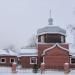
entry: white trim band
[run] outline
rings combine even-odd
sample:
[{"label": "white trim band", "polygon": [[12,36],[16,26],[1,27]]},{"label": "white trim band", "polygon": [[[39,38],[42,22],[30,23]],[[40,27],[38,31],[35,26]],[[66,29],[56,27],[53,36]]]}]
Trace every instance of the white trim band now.
[{"label": "white trim band", "polygon": [[67,49],[61,46],[57,43],[55,44],[51,47],[44,50],[42,55],[45,55],[46,51],[48,51],[52,49],[57,46],[62,49],[68,51],[70,50],[68,49]]}]

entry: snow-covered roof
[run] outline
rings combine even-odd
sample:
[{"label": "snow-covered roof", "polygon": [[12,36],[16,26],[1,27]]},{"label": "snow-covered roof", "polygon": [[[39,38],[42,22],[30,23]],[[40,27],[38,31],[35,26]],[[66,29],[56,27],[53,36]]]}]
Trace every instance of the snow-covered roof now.
[{"label": "snow-covered roof", "polygon": [[17,56],[17,53],[11,50],[0,49],[0,56]]},{"label": "snow-covered roof", "polygon": [[8,55],[8,52],[6,50],[0,49],[0,55]]},{"label": "snow-covered roof", "polygon": [[39,29],[38,28],[37,35],[47,34],[45,33],[50,33],[51,34],[56,33],[64,35],[66,35],[66,30],[63,29],[57,26],[47,26]]},{"label": "snow-covered roof", "polygon": [[17,52],[12,50],[8,50],[9,54],[12,55],[17,56],[19,54]]},{"label": "snow-covered roof", "polygon": [[38,54],[37,50],[38,51],[39,50],[35,49],[22,49],[15,51],[11,50],[7,49],[9,50],[0,49],[0,56],[19,56],[17,57],[24,56],[37,56]]},{"label": "snow-covered roof", "polygon": [[38,50],[36,49],[20,49],[19,51],[19,55],[22,56],[37,56],[38,54]]}]

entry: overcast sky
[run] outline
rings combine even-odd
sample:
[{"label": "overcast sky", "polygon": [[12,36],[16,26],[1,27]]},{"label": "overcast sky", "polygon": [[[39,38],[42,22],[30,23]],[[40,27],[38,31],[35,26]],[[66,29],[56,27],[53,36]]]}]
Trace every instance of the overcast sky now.
[{"label": "overcast sky", "polygon": [[75,25],[75,0],[0,0],[0,48],[5,47],[9,45],[15,45],[16,47],[20,47],[25,46],[28,42],[29,39],[35,34],[36,34],[38,28],[40,28],[48,25],[49,11],[51,8],[52,12],[52,16],[54,20],[54,25],[60,26],[60,27],[64,28],[67,26],[65,25],[71,24]]}]

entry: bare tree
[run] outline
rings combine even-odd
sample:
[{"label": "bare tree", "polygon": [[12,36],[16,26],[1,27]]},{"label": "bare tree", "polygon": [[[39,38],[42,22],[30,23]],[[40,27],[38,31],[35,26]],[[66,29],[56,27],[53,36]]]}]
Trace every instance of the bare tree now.
[{"label": "bare tree", "polygon": [[28,42],[27,46],[21,48],[36,48],[37,44],[37,36],[35,35],[31,37]]},{"label": "bare tree", "polygon": [[69,41],[73,40],[72,41],[71,43],[75,46],[75,26],[70,24],[70,25],[67,26],[67,33],[69,37],[70,35],[69,39],[71,39]]}]

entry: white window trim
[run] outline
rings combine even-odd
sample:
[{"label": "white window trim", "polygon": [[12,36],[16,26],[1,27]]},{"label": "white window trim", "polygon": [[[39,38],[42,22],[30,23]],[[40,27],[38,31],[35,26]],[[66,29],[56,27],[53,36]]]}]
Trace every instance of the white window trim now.
[{"label": "white window trim", "polygon": [[64,41],[64,37],[62,35],[61,37],[61,43],[65,42]]},{"label": "white window trim", "polygon": [[[15,58],[10,58],[10,63],[14,63],[15,62]],[[11,62],[11,59],[14,59],[14,62]]]},{"label": "white window trim", "polygon": [[70,64],[72,64],[71,61],[71,57],[70,60]]},{"label": "white window trim", "polygon": [[[0,64],[1,63],[6,63],[6,62],[6,58],[1,58]],[[4,59],[5,61],[5,62],[2,62],[2,59]]]},{"label": "white window trim", "polygon": [[[31,57],[30,60],[30,64],[37,64],[37,58],[36,57]],[[36,59],[36,63],[33,63],[31,62],[32,58],[35,58]]]},{"label": "white window trim", "polygon": [[43,56],[43,63],[45,63],[44,58]]}]

